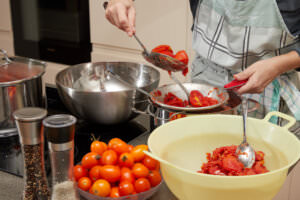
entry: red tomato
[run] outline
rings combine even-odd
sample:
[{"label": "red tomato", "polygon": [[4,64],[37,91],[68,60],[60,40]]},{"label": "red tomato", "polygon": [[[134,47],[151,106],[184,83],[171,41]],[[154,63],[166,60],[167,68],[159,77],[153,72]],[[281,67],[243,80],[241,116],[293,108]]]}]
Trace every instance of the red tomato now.
[{"label": "red tomato", "polygon": [[106,152],[107,148],[107,144],[101,141],[96,140],[94,141],[93,141],[90,147],[91,152],[94,152],[100,154],[98,155],[102,155],[105,150]]},{"label": "red tomato", "polygon": [[168,51],[162,51],[160,52],[156,52],[158,53],[170,56],[170,57],[174,57],[174,54],[172,52]]},{"label": "red tomato", "polygon": [[151,187],[151,185],[148,179],[144,178],[140,178],[136,180],[134,184],[135,191],[138,193],[144,192],[150,189]]},{"label": "red tomato", "polygon": [[132,171],[134,175],[136,178],[147,177],[149,173],[149,169],[144,165],[140,163],[136,163],[132,168]]},{"label": "red tomato", "polygon": [[101,166],[99,165],[95,165],[97,166],[92,167],[89,172],[89,176],[92,181],[94,182],[99,179],[101,178],[100,172],[101,170]]},{"label": "red tomato", "polygon": [[159,171],[153,170],[151,172],[150,170],[148,177],[147,177],[150,182],[151,186],[153,187],[157,185],[161,182],[162,179]]},{"label": "red tomato", "polygon": [[172,48],[168,45],[160,45],[152,49],[152,52],[160,53],[163,52],[171,52],[169,53],[173,54],[173,52]]},{"label": "red tomato", "polygon": [[160,163],[158,161],[146,155],[143,161],[143,164],[150,170],[154,170],[158,167],[156,166]]},{"label": "red tomato", "polygon": [[180,51],[179,51],[176,53],[174,58],[175,58],[180,61],[186,65],[188,64],[189,59],[187,54],[186,51],[182,50]]},{"label": "red tomato", "polygon": [[111,186],[109,182],[103,179],[100,179],[93,183],[93,184],[89,191],[91,193],[98,196],[105,197],[109,196],[111,192]]},{"label": "red tomato", "polygon": [[116,153],[121,154],[127,152],[129,152],[127,143],[122,140],[118,138],[114,138],[110,140],[108,144],[108,148],[115,151]]},{"label": "red tomato", "polygon": [[131,153],[131,154],[134,158],[135,162],[136,162],[140,161],[144,159],[145,155],[143,151],[148,151],[148,146],[146,145],[137,145],[137,147],[136,145],[130,153]]},{"label": "red tomato", "polygon": [[119,160],[119,165],[125,167],[132,167],[134,163],[134,159],[132,155],[129,153],[124,153],[120,155]]},{"label": "red tomato", "polygon": [[203,106],[203,100],[204,96],[203,95],[200,91],[196,90],[192,90],[190,93],[190,98],[189,96],[191,104],[194,107],[199,107]]},{"label": "red tomato", "polygon": [[119,190],[119,188],[117,187],[112,187],[111,190],[110,196],[108,197],[120,197],[121,196]]},{"label": "red tomato", "polygon": [[242,163],[236,158],[238,157],[232,156],[231,155],[229,156],[224,157],[223,161],[222,162],[223,167],[225,170],[237,172],[238,173],[242,171],[244,167]]},{"label": "red tomato", "polygon": [[83,190],[86,191],[88,191],[90,189],[92,182],[88,177],[81,177],[78,181],[78,187]]},{"label": "red tomato", "polygon": [[108,150],[103,153],[100,161],[102,165],[115,165],[117,162],[118,157],[116,152],[112,150]]},{"label": "red tomato", "polygon": [[183,76],[186,76],[189,71],[189,68],[187,66],[182,72]]},{"label": "red tomato", "polygon": [[121,168],[121,177],[120,179],[121,183],[123,181],[128,181],[132,183],[134,183],[135,179],[135,178],[132,172],[129,168],[125,167]]},{"label": "red tomato", "polygon": [[111,183],[113,183],[119,181],[121,176],[121,171],[119,167],[119,166],[110,165],[106,165],[102,167],[101,166],[100,174],[102,178],[110,182]]},{"label": "red tomato", "polygon": [[134,194],[135,190],[133,184],[130,182],[126,181],[122,181],[121,183],[120,181],[119,187],[119,191],[121,196],[125,196],[129,195]]},{"label": "red tomato", "polygon": [[84,168],[80,165],[77,165],[73,167],[73,172],[75,180],[77,181],[82,177],[87,176],[88,172],[88,170]]},{"label": "red tomato", "polygon": [[94,152],[90,152],[86,154],[85,154],[82,159],[81,164],[84,168],[89,169],[93,167],[94,166],[99,164],[99,161],[101,157],[100,155]]},{"label": "red tomato", "polygon": [[128,152],[131,152],[134,147],[133,145],[128,145]]}]

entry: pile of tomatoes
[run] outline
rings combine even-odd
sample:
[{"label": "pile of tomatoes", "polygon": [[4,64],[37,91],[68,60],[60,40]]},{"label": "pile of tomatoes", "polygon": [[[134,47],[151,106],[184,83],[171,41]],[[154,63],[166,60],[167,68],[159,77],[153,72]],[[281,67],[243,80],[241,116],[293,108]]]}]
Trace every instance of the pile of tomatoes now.
[{"label": "pile of tomatoes", "polygon": [[[185,50],[182,50],[178,51],[175,55],[172,49],[169,45],[160,45],[152,49],[152,52],[154,52],[162,54],[167,55],[176,59],[180,61],[185,65],[188,65],[189,59],[187,54]],[[188,72],[188,67],[185,67],[182,73],[185,77]]]},{"label": "pile of tomatoes", "polygon": [[211,153],[207,153],[207,162],[203,164],[200,171],[197,172],[202,173],[216,175],[239,176],[260,174],[268,172],[268,171],[264,164],[264,153],[261,151],[255,151],[255,162],[252,167],[253,168],[245,168],[243,164],[239,161],[237,156],[236,153],[237,146],[235,145],[231,145],[233,146],[226,146],[218,148],[215,149],[211,155]]},{"label": "pile of tomatoes", "polygon": [[84,155],[80,165],[74,166],[74,176],[77,182],[78,187],[84,191],[88,191],[92,194],[103,197],[118,197],[130,195],[147,191],[159,184],[162,180],[159,170],[159,162],[144,154],[148,149],[148,145],[138,145],[134,147],[130,145],[118,138],[113,138],[107,144],[104,142],[96,140],[93,141],[90,147],[91,152]]}]

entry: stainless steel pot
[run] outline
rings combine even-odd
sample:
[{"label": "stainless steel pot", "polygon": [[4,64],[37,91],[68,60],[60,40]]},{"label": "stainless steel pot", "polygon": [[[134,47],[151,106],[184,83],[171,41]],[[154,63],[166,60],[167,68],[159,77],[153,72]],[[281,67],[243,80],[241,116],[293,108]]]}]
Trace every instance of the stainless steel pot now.
[{"label": "stainless steel pot", "polygon": [[45,107],[45,89],[42,77],[45,72],[46,63],[31,59],[19,57],[8,58],[5,51],[0,49],[0,51],[4,56],[0,61],[0,137],[8,136],[13,134],[17,134],[17,131],[12,114],[14,111],[24,107]]},{"label": "stainless steel pot", "polygon": [[[151,122],[150,121],[150,126],[152,130],[163,124],[164,124],[175,119],[184,117],[188,116],[204,114],[222,114],[237,115],[238,113],[238,108],[241,103],[241,99],[234,92],[230,91],[227,93],[229,94],[229,98],[227,102],[223,105],[214,109],[205,111],[193,112],[189,112],[183,111],[179,112],[176,110],[172,110],[165,108],[153,103],[150,103],[145,113],[151,116],[150,118]],[[249,99],[249,107],[248,112],[252,112],[258,109],[260,105],[259,104],[258,102],[251,99]]]},{"label": "stainless steel pot", "polygon": [[141,64],[126,62],[97,62],[95,63],[86,63],[72,66],[58,73],[56,77],[56,83],[61,99],[71,112],[79,118],[102,124],[106,124],[110,125],[124,122],[136,116],[134,109],[145,110],[148,104],[147,97],[143,94],[129,87],[105,72],[108,70],[119,76],[124,80],[131,84],[148,92],[152,91],[158,86],[160,78],[159,71],[149,66]]}]

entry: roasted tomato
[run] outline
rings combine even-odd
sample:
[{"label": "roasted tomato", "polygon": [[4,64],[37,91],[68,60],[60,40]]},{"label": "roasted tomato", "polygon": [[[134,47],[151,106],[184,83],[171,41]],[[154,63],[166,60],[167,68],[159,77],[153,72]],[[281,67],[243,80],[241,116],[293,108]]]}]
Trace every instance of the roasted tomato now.
[{"label": "roasted tomato", "polygon": [[172,54],[173,56],[173,51],[171,47],[168,45],[160,45],[152,49],[152,52],[160,53],[164,52],[164,53],[168,52]]},{"label": "roasted tomato", "polygon": [[188,56],[185,50],[180,50],[182,51],[178,51],[175,55],[174,58],[175,58],[180,61],[186,65],[187,65],[189,61]]},{"label": "roasted tomato", "polygon": [[196,90],[192,90],[190,93],[190,101],[192,105],[192,106],[196,107],[200,107],[203,106],[203,99],[204,97],[200,91]]}]

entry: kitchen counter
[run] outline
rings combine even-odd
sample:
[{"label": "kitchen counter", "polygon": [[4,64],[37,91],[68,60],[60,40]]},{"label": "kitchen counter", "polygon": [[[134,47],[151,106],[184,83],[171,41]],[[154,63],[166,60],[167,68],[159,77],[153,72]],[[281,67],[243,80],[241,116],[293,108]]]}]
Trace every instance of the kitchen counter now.
[{"label": "kitchen counter", "polygon": [[[6,200],[16,200],[21,199],[23,188],[23,181],[22,177],[17,176],[1,171],[0,172],[0,195],[1,199]],[[163,200],[161,199],[168,200],[177,200],[177,199],[169,190],[165,184],[164,182],[161,187],[149,200]],[[133,141],[129,142],[130,144],[134,145],[146,143],[146,141],[149,135],[149,133],[145,133],[134,139]],[[81,200],[86,200],[83,198],[81,198]]]}]

